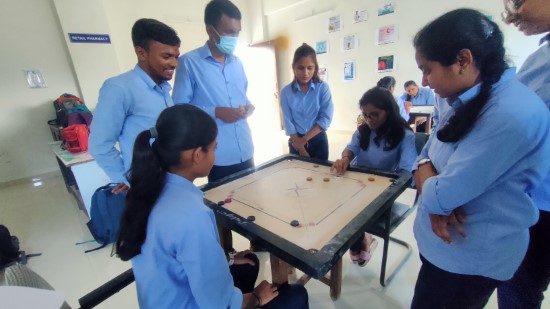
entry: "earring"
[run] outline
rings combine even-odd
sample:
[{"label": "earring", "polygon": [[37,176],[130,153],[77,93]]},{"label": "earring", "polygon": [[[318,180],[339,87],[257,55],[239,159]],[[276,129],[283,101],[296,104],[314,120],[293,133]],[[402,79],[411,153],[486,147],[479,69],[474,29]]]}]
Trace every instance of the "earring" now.
[{"label": "earring", "polygon": [[464,70],[464,69],[462,66],[459,71],[459,74],[463,74]]}]

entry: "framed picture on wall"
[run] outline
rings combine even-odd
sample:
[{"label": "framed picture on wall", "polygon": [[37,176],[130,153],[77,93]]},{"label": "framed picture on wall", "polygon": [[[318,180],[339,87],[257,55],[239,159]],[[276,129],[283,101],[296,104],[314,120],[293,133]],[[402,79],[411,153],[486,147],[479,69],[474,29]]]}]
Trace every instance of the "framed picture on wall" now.
[{"label": "framed picture on wall", "polygon": [[356,10],[354,14],[354,23],[357,23],[366,21],[368,18],[367,11],[365,10]]},{"label": "framed picture on wall", "polygon": [[377,29],[376,38],[376,44],[379,45],[394,43],[397,41],[397,26],[395,25],[387,25],[389,26],[384,26],[380,27]]},{"label": "framed picture on wall", "polygon": [[328,52],[328,41],[326,40],[322,40],[324,41],[317,41],[315,47],[316,54],[323,54]]},{"label": "framed picture on wall", "polygon": [[379,56],[377,59],[377,70],[379,73],[386,72],[391,72],[395,71],[396,67],[396,60],[394,55],[389,55],[387,56]]},{"label": "framed picture on wall", "polygon": [[343,27],[341,17],[342,16],[338,15],[329,18],[328,31],[330,33],[340,31],[342,28]]},{"label": "framed picture on wall", "polygon": [[355,78],[355,63],[354,61],[350,61],[348,62],[344,62],[344,67],[343,65],[344,73],[344,80],[348,81],[356,79]]},{"label": "framed picture on wall", "polygon": [[328,71],[326,65],[319,65],[319,76],[321,80],[327,82],[328,80]]},{"label": "framed picture on wall", "polygon": [[384,1],[381,7],[378,8],[378,16],[381,16],[394,13],[395,11],[395,1]]},{"label": "framed picture on wall", "polygon": [[358,41],[358,37],[354,34],[350,35],[348,35],[343,37],[341,43],[342,44],[341,47],[342,51],[348,51],[353,50],[357,48],[359,43]]}]

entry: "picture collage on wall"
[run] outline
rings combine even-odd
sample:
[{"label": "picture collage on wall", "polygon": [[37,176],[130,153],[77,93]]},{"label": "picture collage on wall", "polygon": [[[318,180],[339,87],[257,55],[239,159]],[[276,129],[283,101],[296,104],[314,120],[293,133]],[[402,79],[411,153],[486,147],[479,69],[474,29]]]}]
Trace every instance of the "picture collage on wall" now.
[{"label": "picture collage on wall", "polygon": [[[397,25],[392,23],[379,27],[375,31],[375,46],[379,46],[398,42],[398,30]],[[390,55],[379,55],[373,58],[373,62],[376,61],[376,72],[381,73],[397,71],[397,60],[395,54]],[[396,9],[396,0],[379,0],[373,16],[380,18],[387,18],[387,16],[395,13]],[[340,52],[346,52],[358,50],[360,46],[358,35],[354,34],[344,34],[339,40],[340,48]],[[345,21],[341,14],[329,16],[328,21],[327,30],[328,34],[332,34],[343,31],[344,27]],[[342,72],[342,81],[355,81],[357,68],[354,60],[343,61]],[[369,13],[367,9],[362,8],[358,8],[353,11],[351,23],[356,24],[365,22],[369,20]],[[315,48],[316,54],[320,55],[329,53],[329,39],[315,42]],[[328,67],[325,65],[319,65],[319,73],[322,80],[328,81]]]}]

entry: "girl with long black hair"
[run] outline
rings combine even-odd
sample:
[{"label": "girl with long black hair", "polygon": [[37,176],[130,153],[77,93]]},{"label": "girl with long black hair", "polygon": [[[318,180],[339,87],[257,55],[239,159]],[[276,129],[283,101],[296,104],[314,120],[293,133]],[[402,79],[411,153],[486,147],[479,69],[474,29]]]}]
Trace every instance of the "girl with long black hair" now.
[{"label": "girl with long black hair", "polygon": [[547,173],[550,165],[547,155],[550,151],[550,118],[548,110],[537,96],[517,80],[514,68],[509,68],[506,62],[502,33],[496,24],[480,12],[468,9],[458,9],[445,14],[431,22],[418,32],[414,40],[417,64],[423,74],[422,85],[430,87],[450,104],[452,110],[443,114],[436,134],[431,136],[415,164],[415,182],[420,193],[419,205],[414,227],[422,264],[416,284],[412,308],[483,308],[496,287],[503,281],[511,278],[524,256],[529,242],[528,228],[536,222],[538,213],[529,195]]},{"label": "girl with long black hair", "polygon": [[[167,108],[160,115],[154,127],[139,134],[135,143],[132,163],[129,175],[130,185],[116,245],[117,254],[123,260],[131,260],[136,282],[139,303],[141,308],[253,308],[259,306],[274,308],[288,300],[298,308],[307,308],[307,293],[303,286],[288,286],[287,290],[281,291],[264,280],[254,290],[242,292],[234,284],[225,254],[219,243],[215,217],[213,211],[204,204],[202,191],[193,185],[194,179],[208,175],[215,159],[217,127],[213,119],[201,109],[187,104]],[[230,262],[237,258],[231,257]]]},{"label": "girl with long black hair", "polygon": [[[389,171],[406,171],[410,172],[417,155],[414,134],[406,121],[401,116],[393,95],[386,88],[374,87],[366,92],[360,100],[359,104],[365,123],[359,126],[353,135],[351,141],[342,152],[342,157],[334,162],[331,170],[340,175],[344,174],[349,165]],[[360,266],[365,266],[371,258],[377,242],[370,234],[366,233],[350,248],[350,257],[352,261]]]}]

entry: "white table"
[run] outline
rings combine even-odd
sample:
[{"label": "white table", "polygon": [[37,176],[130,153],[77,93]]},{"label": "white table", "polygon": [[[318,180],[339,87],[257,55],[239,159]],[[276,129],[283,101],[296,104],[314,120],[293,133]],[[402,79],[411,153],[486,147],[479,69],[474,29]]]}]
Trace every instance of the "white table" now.
[{"label": "white table", "polygon": [[[90,212],[92,196],[96,189],[110,182],[109,178],[99,166],[88,152],[84,152],[76,154],[71,153],[65,150],[61,149],[61,141],[51,142],[50,146],[53,152],[66,169],[63,173],[71,173],[74,177],[76,184],[66,183],[69,191],[76,197],[78,206],[89,216]],[[64,174],[65,181],[67,182],[67,178]]]}]

